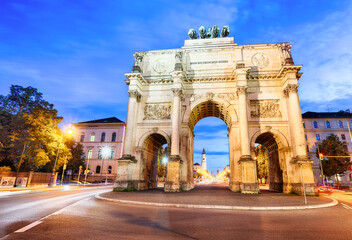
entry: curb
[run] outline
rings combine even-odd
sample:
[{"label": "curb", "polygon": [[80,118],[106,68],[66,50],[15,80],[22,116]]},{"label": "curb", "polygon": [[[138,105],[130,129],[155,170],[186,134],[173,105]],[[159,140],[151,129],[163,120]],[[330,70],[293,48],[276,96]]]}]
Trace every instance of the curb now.
[{"label": "curb", "polygon": [[330,207],[335,206],[339,203],[337,200],[329,197],[325,197],[332,200],[332,202],[324,204],[311,205],[301,206],[288,206],[266,207],[259,207],[241,206],[237,206],[215,205],[206,205],[184,204],[162,203],[147,202],[124,200],[106,198],[99,195],[101,194],[96,194],[95,197],[96,199],[101,200],[125,204],[140,205],[149,206],[166,207],[183,208],[206,209],[232,210],[249,210],[256,211],[279,210],[298,210],[313,209]]}]

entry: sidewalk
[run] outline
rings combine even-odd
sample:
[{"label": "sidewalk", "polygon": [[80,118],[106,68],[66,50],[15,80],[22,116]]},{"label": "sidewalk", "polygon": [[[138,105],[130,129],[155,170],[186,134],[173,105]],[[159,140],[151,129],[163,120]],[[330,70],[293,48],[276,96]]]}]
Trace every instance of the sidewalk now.
[{"label": "sidewalk", "polygon": [[267,190],[261,190],[261,194],[255,195],[247,195],[231,192],[227,186],[211,185],[198,185],[192,190],[187,192],[171,193],[166,193],[159,189],[130,192],[109,192],[96,195],[97,199],[105,200],[119,203],[166,207],[193,208],[229,209],[230,210],[288,210],[307,209],[334,206],[338,204],[338,201],[325,197],[307,197],[307,205],[304,204],[304,197],[296,195],[271,192]]}]

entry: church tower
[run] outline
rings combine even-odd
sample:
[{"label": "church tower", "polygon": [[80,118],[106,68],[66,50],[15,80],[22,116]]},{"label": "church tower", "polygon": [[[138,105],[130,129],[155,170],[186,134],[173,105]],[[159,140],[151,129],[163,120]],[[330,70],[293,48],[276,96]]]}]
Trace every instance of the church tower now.
[{"label": "church tower", "polygon": [[206,154],[204,149],[203,147],[202,158],[202,170],[206,171],[207,170],[206,161]]}]

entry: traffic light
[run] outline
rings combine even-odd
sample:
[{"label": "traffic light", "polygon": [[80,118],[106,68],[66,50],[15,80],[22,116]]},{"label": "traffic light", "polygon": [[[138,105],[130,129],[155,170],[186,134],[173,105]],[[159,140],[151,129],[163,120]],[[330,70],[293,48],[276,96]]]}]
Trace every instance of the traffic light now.
[{"label": "traffic light", "polygon": [[319,154],[319,158],[321,161],[325,160],[324,154],[322,153]]}]

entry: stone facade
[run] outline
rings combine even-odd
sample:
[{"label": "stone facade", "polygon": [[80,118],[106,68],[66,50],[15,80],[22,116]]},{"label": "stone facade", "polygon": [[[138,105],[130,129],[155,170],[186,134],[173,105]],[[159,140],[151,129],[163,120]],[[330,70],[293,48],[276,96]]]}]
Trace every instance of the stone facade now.
[{"label": "stone facade", "polygon": [[[86,162],[90,169],[89,176],[93,176],[88,179],[96,180],[100,178],[101,175],[105,179],[107,173],[109,178],[115,180],[118,170],[118,159],[122,157],[123,144],[125,132],[125,123],[114,117],[110,118],[96,120],[78,123],[74,124],[75,128],[75,133],[74,137],[75,141],[81,143],[86,157]],[[104,154],[103,149],[107,148],[108,152]]]},{"label": "stone facade", "polygon": [[[313,167],[315,182],[318,184],[322,184],[322,178],[321,173],[320,160],[316,156],[317,146],[330,134],[334,134],[338,136],[340,141],[344,144],[347,151],[352,155],[352,145],[351,136],[348,127],[349,126],[352,132],[352,114],[349,112],[341,111],[339,112],[307,112],[303,114],[302,113],[304,132],[305,130],[306,148],[310,159],[314,160]],[[346,185],[352,185],[352,171],[350,170],[338,176],[341,184]],[[332,180],[336,183],[335,177],[332,177]],[[351,170],[352,168],[352,159],[351,161]]]},{"label": "stone facade", "polygon": [[229,140],[229,163],[231,172],[229,187],[232,191],[246,193],[259,193],[256,174],[255,143],[261,143],[269,149],[271,169],[270,188],[288,193],[292,192],[303,193],[301,169],[301,164],[307,194],[315,195],[312,162],[307,158],[298,93],[298,81],[302,65],[294,65],[290,52],[291,45],[287,43],[237,45],[232,37],[185,40],[185,44],[181,49],[177,49],[137,52],[135,56],[136,60],[131,73],[126,74],[130,97],[129,101],[126,132],[123,156],[119,161],[119,176],[115,184],[115,190],[132,189],[143,190],[151,187],[155,177],[155,162],[157,149],[164,144],[171,146],[170,157],[168,164],[165,191],[174,191],[189,190],[193,188],[193,150],[194,137],[193,130],[198,121],[209,116],[220,118],[227,124]]}]

